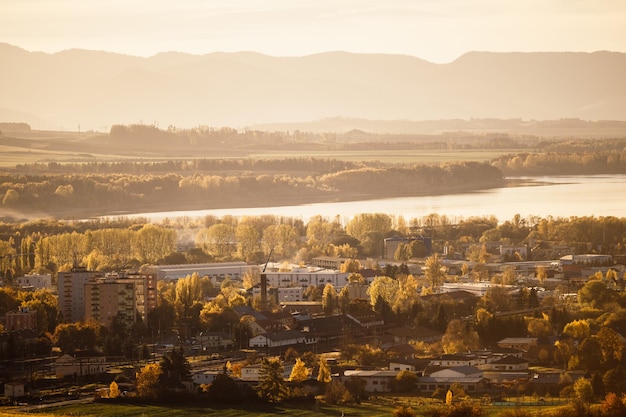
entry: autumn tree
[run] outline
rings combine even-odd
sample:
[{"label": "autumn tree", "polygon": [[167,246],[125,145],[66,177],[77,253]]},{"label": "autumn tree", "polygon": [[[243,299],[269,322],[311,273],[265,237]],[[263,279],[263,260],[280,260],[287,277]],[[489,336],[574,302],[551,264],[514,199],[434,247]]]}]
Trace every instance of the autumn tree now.
[{"label": "autumn tree", "polygon": [[614,369],[622,359],[624,346],[618,333],[609,327],[603,326],[596,335],[602,351],[602,364],[605,369]]},{"label": "autumn tree", "polygon": [[576,354],[578,367],[588,371],[592,371],[599,370],[602,364],[603,357],[602,353],[602,349],[597,337],[591,336],[582,340],[582,341],[578,346]]},{"label": "autumn tree", "polygon": [[261,233],[255,228],[246,224],[239,224],[236,229],[235,234],[235,238],[237,242],[237,247],[239,255],[243,260],[249,261],[254,260],[257,254],[261,251],[260,243]]},{"label": "autumn tree", "polygon": [[328,364],[326,360],[323,356],[320,356],[319,363],[319,369],[317,378],[317,382],[328,383],[332,380],[330,369]]},{"label": "autumn tree", "polygon": [[354,216],[346,226],[346,232],[360,241],[363,249],[366,254],[374,256],[380,255],[383,242],[384,235],[392,229],[392,220],[390,216],[380,213],[365,213]]},{"label": "autumn tree", "polygon": [[299,236],[296,229],[289,224],[269,225],[263,232],[262,241],[262,245],[264,252],[269,253],[273,250],[274,255],[279,257],[288,258],[294,254],[299,244]]},{"label": "autumn tree", "polygon": [[403,370],[398,373],[394,379],[392,383],[392,387],[395,392],[410,392],[414,391],[417,386],[418,378],[414,371]]},{"label": "autumn tree", "polygon": [[215,224],[209,227],[206,232],[206,240],[205,244],[209,252],[213,253],[217,257],[223,258],[228,257],[234,252],[236,246],[235,241],[236,230],[234,226],[228,224],[220,223],[219,224]]},{"label": "autumn tree", "polygon": [[381,299],[390,306],[397,298],[400,287],[399,282],[392,278],[385,276],[376,276],[368,288],[367,293],[370,297],[370,305],[375,306],[379,299]]},{"label": "autumn tree", "polygon": [[328,249],[333,242],[343,231],[338,215],[331,221],[318,215],[311,218],[307,224],[306,230],[307,244],[309,248],[319,250],[321,253],[328,254]]},{"label": "autumn tree", "polygon": [[593,388],[589,380],[581,377],[575,381],[573,387],[574,393],[577,399],[586,404],[589,404],[593,399]]},{"label": "autumn tree", "polygon": [[194,272],[193,274],[177,280],[175,286],[175,297],[174,304],[177,314],[179,326],[185,332],[184,336],[187,337],[192,330],[190,327],[193,323],[199,324],[199,313],[202,308],[202,292],[199,275]]},{"label": "autumn tree", "polygon": [[118,398],[120,396],[120,392],[118,384],[114,381],[112,381],[109,387],[108,397],[112,399]]},{"label": "autumn tree", "polygon": [[135,249],[135,254],[141,263],[154,263],[159,259],[175,251],[177,235],[174,229],[158,226],[151,224],[146,224],[133,235],[133,240],[132,244]]},{"label": "autumn tree", "polygon": [[349,259],[342,263],[340,267],[340,272],[344,273],[348,272],[349,273],[358,273],[358,271],[360,271],[362,267],[360,263],[357,259]]},{"label": "autumn tree", "polygon": [[508,287],[498,286],[489,287],[480,301],[481,306],[494,313],[497,312],[509,311],[512,306],[512,300]]},{"label": "autumn tree", "polygon": [[542,338],[547,337],[552,334],[553,331],[550,323],[548,319],[542,318],[538,318],[532,317],[527,319],[527,327],[529,335],[533,337]]},{"label": "autumn tree", "polygon": [[136,387],[139,397],[156,399],[159,383],[159,379],[162,373],[160,365],[155,363],[150,363],[141,368],[139,372],[136,373]]},{"label": "autumn tree", "polygon": [[617,295],[615,291],[608,289],[606,284],[604,282],[597,280],[589,280],[578,292],[578,300],[580,304],[587,305],[593,308],[602,309],[608,304],[616,301]]},{"label": "autumn tree", "polygon": [[295,363],[290,374],[289,379],[290,382],[302,382],[308,379],[311,373],[311,369],[307,367],[305,363],[299,358],[297,358]]},{"label": "autumn tree", "polygon": [[327,283],[324,288],[322,296],[322,305],[324,312],[326,316],[332,316],[337,306],[337,294],[334,287],[331,283]]},{"label": "autumn tree", "polygon": [[447,277],[447,274],[443,265],[441,262],[437,253],[435,253],[431,256],[427,258],[426,257],[424,274],[426,279],[430,284],[434,292],[436,292]]},{"label": "autumn tree", "polygon": [[573,320],[565,325],[563,329],[563,334],[576,340],[581,341],[586,338],[590,336],[590,326],[588,320]]},{"label": "autumn tree", "polygon": [[465,322],[455,319],[450,321],[442,338],[442,346],[445,352],[451,354],[475,349],[479,348],[479,338],[478,333],[474,330],[469,322]]}]

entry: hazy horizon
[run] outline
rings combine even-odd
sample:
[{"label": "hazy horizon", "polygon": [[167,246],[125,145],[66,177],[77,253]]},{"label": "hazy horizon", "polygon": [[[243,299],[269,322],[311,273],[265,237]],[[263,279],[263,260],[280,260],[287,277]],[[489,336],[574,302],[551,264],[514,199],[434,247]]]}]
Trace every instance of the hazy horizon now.
[{"label": "hazy horizon", "polygon": [[202,55],[214,52],[231,52],[250,51],[272,56],[303,56],[332,51],[409,55],[434,63],[449,63],[470,51],[509,52],[563,52],[626,51],[626,3],[615,0],[596,2],[557,0],[547,3],[538,0],[501,2],[496,0],[428,0],[417,2],[405,0],[388,0],[384,5],[370,0],[347,0],[306,3],[269,0],[262,3],[252,0],[227,1],[219,0],[208,1],[186,0],[174,2],[138,0],[130,3],[117,0],[105,3],[81,0],[48,0],[24,1],[9,0],[3,2],[0,17],[0,40],[27,50],[51,53],[72,49],[103,51],[146,57],[169,51]]}]

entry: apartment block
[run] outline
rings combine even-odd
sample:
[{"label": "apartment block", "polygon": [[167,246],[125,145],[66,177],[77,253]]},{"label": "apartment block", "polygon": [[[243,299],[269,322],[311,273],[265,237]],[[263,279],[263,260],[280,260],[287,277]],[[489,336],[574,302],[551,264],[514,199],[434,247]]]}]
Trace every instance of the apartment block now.
[{"label": "apartment block", "polygon": [[59,272],[57,282],[58,302],[58,306],[61,313],[63,322],[75,322],[85,320],[85,285],[90,282],[94,282],[97,277],[102,277],[102,273],[95,271],[90,271],[83,268],[74,268],[68,272]]},{"label": "apartment block", "polygon": [[136,300],[135,281],[127,279],[118,279],[114,276],[107,276],[85,284],[85,319],[92,319],[97,321],[106,326],[110,326],[113,319],[117,316],[128,327],[132,326],[136,320]]}]

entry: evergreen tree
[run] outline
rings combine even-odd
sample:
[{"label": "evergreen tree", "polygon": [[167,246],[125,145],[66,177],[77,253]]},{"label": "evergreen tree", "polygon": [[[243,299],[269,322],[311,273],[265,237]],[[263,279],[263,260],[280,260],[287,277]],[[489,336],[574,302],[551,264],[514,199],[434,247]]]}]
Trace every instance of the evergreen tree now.
[{"label": "evergreen tree", "polygon": [[182,347],[179,349],[174,349],[162,358],[160,364],[162,372],[159,378],[159,383],[162,388],[178,388],[182,387],[182,381],[189,380],[191,376],[191,368],[189,363],[184,354]]},{"label": "evergreen tree", "polygon": [[289,390],[283,376],[283,367],[279,360],[269,360],[265,358],[262,360],[261,369],[259,375],[259,381],[255,388],[257,395],[261,398],[269,402],[275,403],[280,402],[287,398],[289,394]]}]

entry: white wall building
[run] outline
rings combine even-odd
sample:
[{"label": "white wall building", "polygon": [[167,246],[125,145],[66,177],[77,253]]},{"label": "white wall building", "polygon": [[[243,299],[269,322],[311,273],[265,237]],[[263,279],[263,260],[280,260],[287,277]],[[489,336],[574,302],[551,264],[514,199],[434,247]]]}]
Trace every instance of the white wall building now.
[{"label": "white wall building", "polygon": [[243,276],[249,269],[258,267],[249,265],[244,262],[227,262],[223,263],[192,264],[178,265],[169,265],[155,266],[154,268],[157,272],[158,279],[175,280],[197,273],[201,277],[208,276],[215,283],[220,282],[228,276],[232,279],[242,279]]},{"label": "white wall building", "polygon": [[305,267],[291,266],[291,271],[279,272],[281,265],[275,264],[265,272],[267,279],[267,285],[275,287],[291,287],[300,286],[305,288],[311,285],[317,286],[329,283],[336,287],[344,287],[348,282],[348,277],[349,273],[342,273],[337,270],[326,269],[317,267]]},{"label": "white wall building", "polygon": [[[268,291],[270,296],[272,296],[274,291],[276,292],[277,301],[278,303],[289,302],[296,302],[303,301],[303,296],[304,288],[300,286],[293,287],[286,287],[270,288]],[[262,290],[258,287],[253,288],[253,296],[260,296]]]},{"label": "white wall building", "polygon": [[52,279],[51,274],[28,274],[16,278],[17,285],[22,288],[27,289],[31,288],[35,290],[44,289],[52,289]]}]

